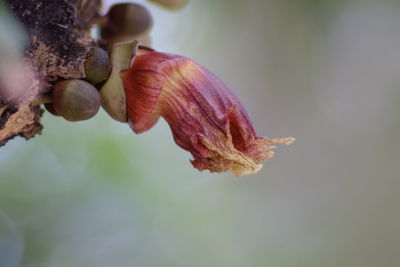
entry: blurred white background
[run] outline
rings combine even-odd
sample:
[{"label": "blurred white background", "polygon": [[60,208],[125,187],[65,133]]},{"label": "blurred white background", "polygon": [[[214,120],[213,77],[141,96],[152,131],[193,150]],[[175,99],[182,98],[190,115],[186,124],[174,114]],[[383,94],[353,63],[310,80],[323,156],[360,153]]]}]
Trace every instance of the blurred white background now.
[{"label": "blurred white background", "polygon": [[[298,140],[289,147],[279,147],[275,157],[264,164],[264,169],[257,175],[237,179],[229,174],[200,173],[189,164],[190,154],[175,146],[168,125],[162,120],[150,131],[136,136],[127,126],[111,120],[104,112],[88,122],[70,123],[46,113],[43,120],[45,127],[42,135],[28,142],[17,139],[0,149],[0,266],[48,267],[58,266],[97,267],[152,266],[284,267],[289,266],[394,267],[400,265],[400,196],[397,191],[400,186],[399,132],[400,128],[400,2],[387,0],[375,1],[292,0],[212,1],[193,0],[180,12],[170,12],[142,1],[151,11],[155,23],[151,33],[154,49],[189,56],[215,73],[225,81],[248,109],[258,133],[269,137],[294,136]],[[107,7],[114,1],[105,1]]]}]

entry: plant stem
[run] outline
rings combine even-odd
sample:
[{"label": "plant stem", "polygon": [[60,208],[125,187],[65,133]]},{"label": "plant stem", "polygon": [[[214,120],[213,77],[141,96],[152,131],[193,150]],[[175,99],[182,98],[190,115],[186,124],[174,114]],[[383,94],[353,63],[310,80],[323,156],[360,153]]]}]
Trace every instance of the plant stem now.
[{"label": "plant stem", "polygon": [[52,99],[50,95],[43,95],[41,96],[34,101],[33,104],[35,106],[43,104],[52,103]]}]

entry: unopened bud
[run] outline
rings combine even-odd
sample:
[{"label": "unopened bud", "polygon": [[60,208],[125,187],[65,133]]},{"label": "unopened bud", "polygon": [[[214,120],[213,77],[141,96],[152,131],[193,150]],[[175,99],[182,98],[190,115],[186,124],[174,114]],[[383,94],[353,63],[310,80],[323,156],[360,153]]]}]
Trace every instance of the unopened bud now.
[{"label": "unopened bud", "polygon": [[84,65],[86,77],[85,78],[87,81],[95,85],[100,83],[106,80],[110,72],[111,68],[109,57],[107,53],[104,49],[98,47],[94,47],[90,56],[86,60]]},{"label": "unopened bud", "polygon": [[88,119],[92,117],[97,113],[100,106],[100,95],[96,88],[92,85],[87,82],[80,80],[74,80],[67,80],[56,83],[54,87],[52,92],[53,106],[56,112],[64,118],[69,121],[77,121],[84,120]]},{"label": "unopened bud", "polygon": [[143,6],[138,4],[132,3],[120,3],[112,6],[108,12],[106,16],[106,22],[101,25],[101,37],[109,41],[110,42],[114,42],[120,36],[135,36],[143,34],[149,32],[152,26],[153,22],[150,12]]}]

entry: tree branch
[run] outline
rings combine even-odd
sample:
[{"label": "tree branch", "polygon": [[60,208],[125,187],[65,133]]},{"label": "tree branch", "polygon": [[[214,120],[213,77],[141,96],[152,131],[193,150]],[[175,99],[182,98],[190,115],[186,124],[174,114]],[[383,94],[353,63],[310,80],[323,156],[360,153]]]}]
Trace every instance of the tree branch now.
[{"label": "tree branch", "polygon": [[40,96],[50,92],[54,83],[64,79],[79,79],[85,77],[84,64],[85,60],[96,43],[90,35],[90,29],[98,16],[101,5],[101,0],[7,0],[6,4],[11,12],[21,23],[28,37],[27,45],[23,59],[23,69],[10,69],[10,75],[6,75],[9,82],[4,82],[4,78],[0,76],[0,146],[5,144],[8,140],[16,136],[21,136],[27,139],[31,138],[41,131],[40,118],[43,112],[35,102]]}]

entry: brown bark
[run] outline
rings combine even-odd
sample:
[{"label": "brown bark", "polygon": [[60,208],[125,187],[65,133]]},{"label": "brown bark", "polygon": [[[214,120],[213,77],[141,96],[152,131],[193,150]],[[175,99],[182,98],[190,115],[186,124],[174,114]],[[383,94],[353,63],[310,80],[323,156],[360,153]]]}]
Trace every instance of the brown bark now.
[{"label": "brown bark", "polygon": [[[84,62],[95,44],[95,40],[90,35],[90,29],[98,16],[101,5],[101,0],[7,0],[7,5],[12,13],[22,24],[29,38],[24,57],[24,66],[28,71],[24,71],[23,78],[30,81],[23,87],[23,93],[11,99],[0,92],[0,146],[5,144],[8,140],[16,136],[21,136],[28,139],[41,131],[40,119],[42,112],[41,108],[33,103],[40,96],[50,92],[54,83],[64,79],[77,79],[85,77]],[[16,83],[20,82],[16,79]]]}]

